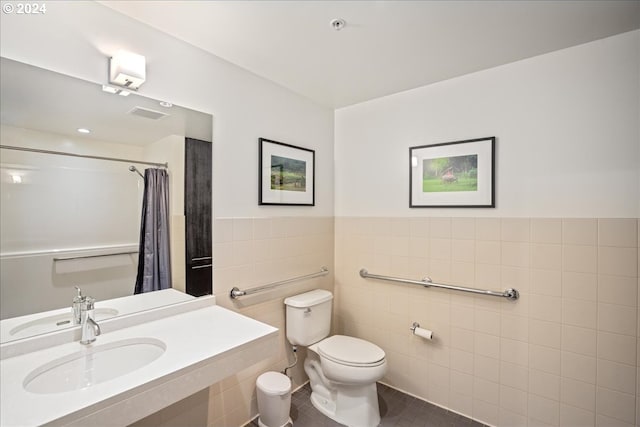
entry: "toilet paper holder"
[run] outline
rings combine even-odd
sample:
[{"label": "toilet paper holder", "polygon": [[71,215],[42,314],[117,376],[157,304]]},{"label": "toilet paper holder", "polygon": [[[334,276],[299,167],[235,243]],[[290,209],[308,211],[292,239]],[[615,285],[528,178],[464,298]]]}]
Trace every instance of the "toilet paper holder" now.
[{"label": "toilet paper holder", "polygon": [[419,323],[417,322],[413,322],[412,326],[410,328],[413,334],[420,337],[428,340],[432,340],[433,338],[433,332],[429,330],[421,328]]}]

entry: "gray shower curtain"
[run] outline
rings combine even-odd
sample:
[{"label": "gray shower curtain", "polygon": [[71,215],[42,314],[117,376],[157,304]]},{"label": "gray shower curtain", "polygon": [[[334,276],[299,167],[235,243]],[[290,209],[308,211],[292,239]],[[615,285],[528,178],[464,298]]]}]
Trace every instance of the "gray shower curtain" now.
[{"label": "gray shower curtain", "polygon": [[144,181],[145,181],[140,234],[138,268],[134,294],[136,294],[170,288],[171,283],[169,223],[169,187],[168,174],[165,169],[145,169]]}]

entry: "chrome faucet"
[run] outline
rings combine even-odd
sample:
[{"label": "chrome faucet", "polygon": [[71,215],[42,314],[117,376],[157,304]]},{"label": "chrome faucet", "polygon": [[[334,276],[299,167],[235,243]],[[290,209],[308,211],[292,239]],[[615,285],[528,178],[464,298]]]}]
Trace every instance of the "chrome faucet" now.
[{"label": "chrome faucet", "polygon": [[72,305],[73,325],[78,325],[82,322],[81,315],[81,304],[84,302],[85,298],[82,294],[80,287],[74,286],[77,291],[77,296],[73,298]]},{"label": "chrome faucet", "polygon": [[100,327],[94,319],[94,308],[95,300],[94,298],[85,296],[80,304],[81,332],[81,337],[80,344],[87,345],[95,341],[97,336],[101,334]]}]

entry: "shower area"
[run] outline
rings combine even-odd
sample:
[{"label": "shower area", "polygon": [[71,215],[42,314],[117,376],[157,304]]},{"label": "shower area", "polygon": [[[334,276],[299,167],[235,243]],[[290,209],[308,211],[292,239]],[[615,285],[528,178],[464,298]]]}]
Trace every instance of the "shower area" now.
[{"label": "shower area", "polygon": [[[171,148],[183,142],[176,138],[143,147],[135,147],[106,143],[59,151],[0,145],[0,173],[2,177],[0,193],[0,270],[1,280],[0,311],[3,318],[63,307],[70,304],[76,285],[86,294],[102,300],[171,287],[170,243],[172,215],[183,206],[171,206],[170,199],[181,196],[182,172],[175,174],[166,161],[153,161],[182,150]],[[52,137],[40,132],[3,126],[2,141],[27,139],[41,141]],[[174,157],[177,168],[183,164]]]}]

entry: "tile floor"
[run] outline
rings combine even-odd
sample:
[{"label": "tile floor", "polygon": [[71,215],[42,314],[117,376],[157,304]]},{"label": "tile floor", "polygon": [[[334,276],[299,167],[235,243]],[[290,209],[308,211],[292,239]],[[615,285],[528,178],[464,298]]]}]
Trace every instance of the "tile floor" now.
[{"label": "tile floor", "polygon": [[[380,427],[481,427],[483,424],[428,403],[381,384],[378,384],[379,405],[381,414],[381,420]],[[291,409],[291,417],[295,427],[341,427],[342,425],[325,416],[312,406],[310,399],[311,388],[308,383],[292,394]],[[247,427],[258,427],[257,418]]]}]

